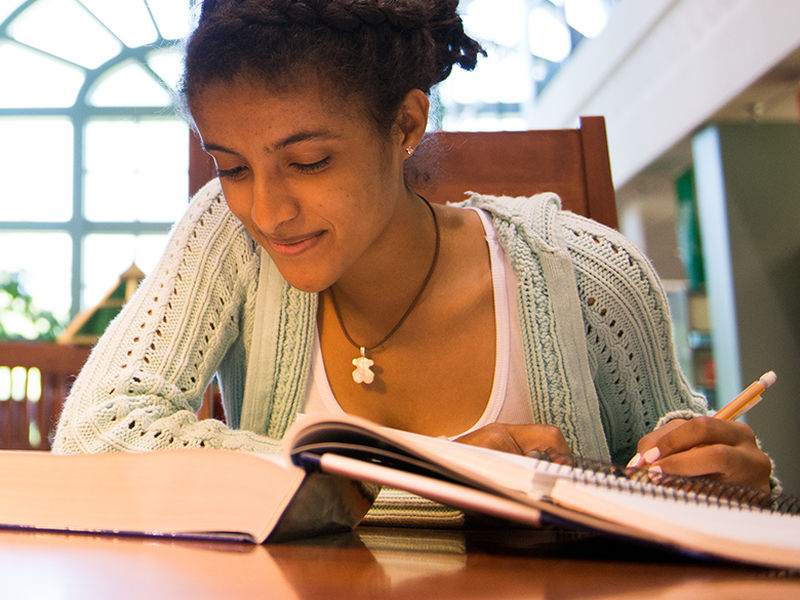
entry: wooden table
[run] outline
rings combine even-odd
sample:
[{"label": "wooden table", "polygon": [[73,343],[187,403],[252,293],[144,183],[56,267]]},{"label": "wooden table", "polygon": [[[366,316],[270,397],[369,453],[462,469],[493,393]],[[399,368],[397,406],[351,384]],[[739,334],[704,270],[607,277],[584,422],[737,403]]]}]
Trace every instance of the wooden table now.
[{"label": "wooden table", "polygon": [[529,531],[448,531],[384,530],[375,528],[299,542],[256,546],[246,544],[143,538],[0,531],[0,597],[12,599],[57,598],[63,600],[122,599],[287,598],[363,598],[433,600],[483,598],[701,599],[724,598],[800,598],[800,577],[762,570],[697,562],[644,548],[570,534]]}]

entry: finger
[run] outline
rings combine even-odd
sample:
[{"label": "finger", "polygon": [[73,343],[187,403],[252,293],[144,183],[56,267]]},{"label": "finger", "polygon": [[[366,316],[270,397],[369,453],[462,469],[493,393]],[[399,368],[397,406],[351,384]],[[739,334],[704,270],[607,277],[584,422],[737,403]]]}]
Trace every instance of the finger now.
[{"label": "finger", "polygon": [[646,462],[650,462],[700,446],[722,445],[733,446],[744,444],[756,445],[755,438],[750,428],[746,424],[725,421],[708,417],[696,417],[669,431],[659,439],[657,445],[658,452],[651,452],[650,456],[645,457]]},{"label": "finger", "polygon": [[509,425],[508,429],[523,454],[529,454],[537,452],[543,452],[552,457],[559,456],[571,456],[571,451],[562,433],[556,426],[538,424],[536,425]]},{"label": "finger", "polygon": [[481,428],[473,432],[457,438],[459,442],[486,447],[502,451],[526,455],[536,452],[544,453],[552,457],[557,456],[571,456],[570,450],[560,430],[554,426],[537,424],[531,425],[513,425],[494,423]]},{"label": "finger", "polygon": [[680,420],[672,421],[663,427],[642,438],[639,443],[637,453],[628,464],[628,468],[635,468],[652,464],[665,457],[702,445],[723,444],[733,446],[740,444],[747,444],[757,447],[753,431],[745,424],[720,420],[709,417],[696,417],[689,420]]},{"label": "finger", "polygon": [[506,427],[499,424],[491,424],[455,439],[459,442],[506,452],[519,454],[523,454],[522,450]]},{"label": "finger", "polygon": [[684,419],[674,419],[664,425],[645,435],[640,439],[637,445],[638,452],[642,452],[652,447],[658,445],[658,442],[667,434],[688,421]]},{"label": "finger", "polygon": [[666,435],[688,421],[684,419],[673,419],[664,425],[644,436],[640,439],[637,445],[637,452],[631,459],[627,466],[630,469],[638,468],[646,464],[643,455],[653,448],[657,448],[661,439]]},{"label": "finger", "polygon": [[760,450],[747,447],[715,444],[700,447],[668,456],[649,467],[648,474],[652,480],[658,481],[663,474],[673,474],[691,477],[705,477],[725,482],[769,489],[769,476],[771,469],[769,458]]}]

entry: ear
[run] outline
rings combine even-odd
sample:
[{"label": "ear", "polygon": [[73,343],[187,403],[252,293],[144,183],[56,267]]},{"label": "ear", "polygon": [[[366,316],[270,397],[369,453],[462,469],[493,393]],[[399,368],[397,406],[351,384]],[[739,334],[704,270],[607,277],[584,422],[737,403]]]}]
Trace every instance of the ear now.
[{"label": "ear", "polygon": [[395,133],[399,150],[406,154],[406,159],[410,154],[406,151],[409,147],[413,151],[417,147],[426,131],[429,107],[429,100],[426,94],[419,89],[413,89],[406,94],[398,110]]}]

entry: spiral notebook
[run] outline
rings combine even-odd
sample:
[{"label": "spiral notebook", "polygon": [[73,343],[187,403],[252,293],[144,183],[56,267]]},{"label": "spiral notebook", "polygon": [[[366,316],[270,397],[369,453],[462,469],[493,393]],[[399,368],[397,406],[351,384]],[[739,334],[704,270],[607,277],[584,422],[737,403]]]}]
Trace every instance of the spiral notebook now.
[{"label": "spiral notebook", "polygon": [[800,570],[800,498],[773,494],[759,490],[694,478],[666,477],[657,485],[638,473],[629,478],[622,467],[584,460],[568,465],[489,450],[378,426],[354,417],[311,418],[296,424],[287,437],[287,448],[294,462],[310,470],[319,470],[353,479],[389,486],[472,512],[488,514],[527,525],[587,529],[612,536],[665,547],[700,558],[720,559],[783,569]]}]

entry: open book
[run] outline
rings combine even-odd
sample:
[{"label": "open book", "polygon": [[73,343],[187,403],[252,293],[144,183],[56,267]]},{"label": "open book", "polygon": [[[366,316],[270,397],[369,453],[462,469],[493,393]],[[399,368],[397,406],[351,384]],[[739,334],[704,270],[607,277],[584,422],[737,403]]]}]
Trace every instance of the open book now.
[{"label": "open book", "polygon": [[283,456],[263,456],[215,449],[165,450],[156,452],[63,456],[34,452],[0,452],[0,523],[6,527],[200,537],[230,537],[259,543],[355,526],[371,506],[376,490],[366,482],[402,489],[464,510],[499,517],[529,526],[552,526],[586,529],[702,555],[779,568],[800,569],[800,527],[799,504],[793,499],[743,491],[718,495],[718,485],[670,487],[635,480],[606,471],[572,467],[385,428],[352,416],[303,417],[286,433]]},{"label": "open book", "polygon": [[759,490],[709,481],[665,476],[664,485],[625,476],[623,468],[585,461],[585,466],[574,467],[375,426],[359,419],[309,418],[288,433],[293,460],[307,468],[403,489],[452,506],[535,526],[550,526],[585,529],[652,544],[700,557],[705,556],[777,568],[800,569],[800,498],[770,494]]}]

